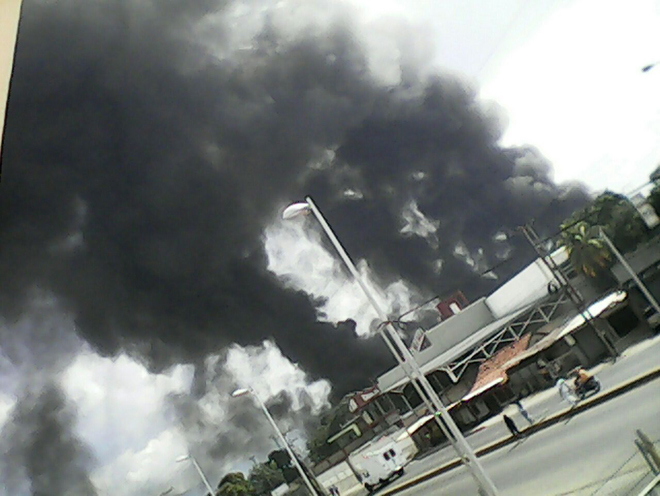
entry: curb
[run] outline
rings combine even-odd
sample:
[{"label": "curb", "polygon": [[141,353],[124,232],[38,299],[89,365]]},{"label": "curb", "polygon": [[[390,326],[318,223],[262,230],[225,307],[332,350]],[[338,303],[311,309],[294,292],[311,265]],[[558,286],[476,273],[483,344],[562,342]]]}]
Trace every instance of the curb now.
[{"label": "curb", "polygon": [[[526,436],[538,432],[586,410],[597,406],[609,400],[624,394],[636,388],[646,384],[660,377],[660,367],[646,374],[634,378],[611,390],[596,395],[572,408],[562,411],[531,426],[520,432]],[[457,459],[444,465],[418,476],[397,486],[379,491],[377,496],[388,496],[413,486],[447,472],[461,465],[461,460]],[[475,451],[475,454],[479,457],[487,455],[517,441],[514,437],[510,436],[502,439]]]}]

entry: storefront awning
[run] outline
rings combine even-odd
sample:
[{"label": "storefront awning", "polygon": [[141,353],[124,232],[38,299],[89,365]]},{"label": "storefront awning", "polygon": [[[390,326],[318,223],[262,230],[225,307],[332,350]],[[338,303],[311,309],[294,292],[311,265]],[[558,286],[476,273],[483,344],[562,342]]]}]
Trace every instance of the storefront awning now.
[{"label": "storefront awning", "polygon": [[531,334],[525,334],[517,341],[496,352],[491,358],[480,364],[475,382],[470,390],[461,400],[465,402],[481,394],[490,389],[506,382],[508,379],[506,372],[509,363],[512,359],[526,350],[529,344]]}]

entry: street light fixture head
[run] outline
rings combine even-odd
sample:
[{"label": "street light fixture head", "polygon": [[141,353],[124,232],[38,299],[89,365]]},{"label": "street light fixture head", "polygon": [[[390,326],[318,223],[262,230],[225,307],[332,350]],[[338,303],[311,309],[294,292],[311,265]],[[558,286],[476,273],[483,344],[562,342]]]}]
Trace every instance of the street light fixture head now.
[{"label": "street light fixture head", "polygon": [[183,456],[179,456],[176,460],[177,464],[179,462],[187,461],[186,460],[190,459],[190,455],[181,455]]},{"label": "street light fixture head", "polygon": [[298,216],[307,214],[310,210],[310,205],[306,202],[300,202],[289,205],[282,213],[282,217],[284,220],[288,220]]},{"label": "street light fixture head", "polygon": [[249,389],[245,388],[240,388],[238,389],[237,389],[231,393],[231,396],[235,398],[247,395],[248,393],[249,395],[251,391]]},{"label": "street light fixture head", "polygon": [[642,68],[642,72],[647,72],[651,70],[655,65],[656,64],[652,64],[645,66]]}]

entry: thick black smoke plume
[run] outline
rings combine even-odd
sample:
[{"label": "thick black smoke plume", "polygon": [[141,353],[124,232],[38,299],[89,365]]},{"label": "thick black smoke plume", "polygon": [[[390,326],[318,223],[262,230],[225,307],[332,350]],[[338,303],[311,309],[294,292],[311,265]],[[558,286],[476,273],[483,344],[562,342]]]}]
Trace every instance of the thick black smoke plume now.
[{"label": "thick black smoke plume", "polygon": [[[1,463],[4,494],[30,494],[34,496],[50,496],[56,494],[78,496],[92,496],[98,494],[88,475],[93,459],[87,448],[74,434],[75,412],[58,386],[50,382],[41,389],[26,392],[16,403],[4,428],[0,433]],[[22,486],[27,482],[29,487]]]},{"label": "thick black smoke plume", "polygon": [[[401,84],[385,86],[370,70],[368,58],[352,26],[338,18],[325,27],[288,36],[266,13],[262,27],[248,45],[233,44],[241,27],[229,4],[210,0],[151,2],[50,2],[34,0],[24,4],[10,97],[4,146],[0,218],[0,313],[11,319],[25,310],[29,292],[36,287],[53,292],[75,316],[80,335],[107,356],[124,349],[142,358],[155,370],[185,360],[196,362],[231,343],[250,344],[272,337],[285,354],[314,376],[329,378],[339,393],[362,386],[391,362],[379,341],[357,339],[350,324],[333,325],[316,322],[317,301],[285,288],[266,269],[262,232],[288,201],[312,193],[354,256],[366,258],[384,280],[403,277],[431,296],[460,287],[475,298],[496,284],[478,273],[496,261],[503,242],[495,236],[537,216],[540,228],[549,228],[586,198],[584,191],[554,185],[546,162],[531,149],[503,149],[496,144],[501,132],[498,118],[483,109],[472,90],[452,78],[422,76],[413,65],[402,66]],[[530,257],[514,239],[507,248],[517,259],[497,273],[504,279]],[[410,227],[416,223],[433,226],[422,238]]]}]

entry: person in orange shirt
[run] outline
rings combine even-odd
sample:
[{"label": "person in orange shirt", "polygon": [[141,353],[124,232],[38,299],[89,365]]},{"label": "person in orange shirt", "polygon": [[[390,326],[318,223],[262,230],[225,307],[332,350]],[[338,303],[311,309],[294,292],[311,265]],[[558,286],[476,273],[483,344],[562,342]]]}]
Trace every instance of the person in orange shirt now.
[{"label": "person in orange shirt", "polygon": [[600,384],[598,380],[584,369],[578,369],[574,383],[575,383],[575,393],[580,399],[584,399],[584,398],[588,392],[592,391],[596,393],[600,390]]},{"label": "person in orange shirt", "polygon": [[577,372],[575,382],[576,388],[579,388],[585,385],[591,380],[592,376],[583,368],[579,368]]}]

